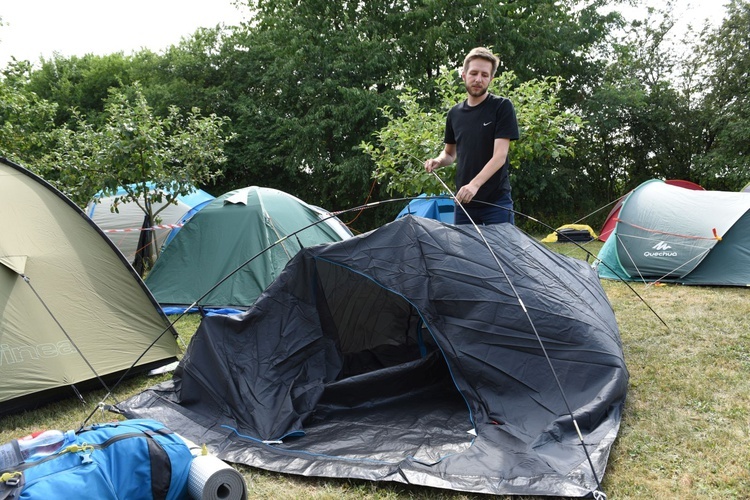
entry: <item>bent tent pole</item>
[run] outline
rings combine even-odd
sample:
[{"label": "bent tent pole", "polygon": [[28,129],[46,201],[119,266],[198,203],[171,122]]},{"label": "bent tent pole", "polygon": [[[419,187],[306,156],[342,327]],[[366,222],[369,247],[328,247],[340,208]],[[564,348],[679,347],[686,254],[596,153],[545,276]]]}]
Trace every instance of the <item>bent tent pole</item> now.
[{"label": "bent tent pole", "polygon": [[476,231],[491,254],[503,276],[509,285],[531,328],[536,338],[552,374],[564,403],[572,421],[581,444],[596,484],[596,490],[591,493],[597,498],[606,498],[601,486],[600,481],[584,439],[574,414],[559,378],[535,325],[520,295],[510,279],[505,269],[502,265],[478,226],[468,213],[461,203],[459,203],[454,194],[437,174],[433,171],[432,173],[453,198],[457,206],[462,209]]},{"label": "bent tent pole", "polygon": [[[603,261],[598,262],[602,264],[618,278],[620,282],[621,282],[631,290],[636,296],[659,320],[668,330],[672,330],[670,327],[665,321],[648,303],[618,272]],[[534,217],[519,211],[487,202],[483,202],[479,201],[478,203],[482,203],[486,205],[504,209],[512,212],[517,215],[524,217],[529,220],[537,223],[543,226],[547,229],[559,235],[560,233],[558,230]],[[580,244],[574,241],[569,241],[580,249],[585,252],[587,256],[592,257],[597,261],[597,256]]]}]

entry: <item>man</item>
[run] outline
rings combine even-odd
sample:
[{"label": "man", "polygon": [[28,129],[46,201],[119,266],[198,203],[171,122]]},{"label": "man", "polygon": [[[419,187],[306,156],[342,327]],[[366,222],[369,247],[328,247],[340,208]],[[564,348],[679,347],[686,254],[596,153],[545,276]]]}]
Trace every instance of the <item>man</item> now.
[{"label": "man", "polygon": [[469,224],[473,220],[476,224],[514,223],[513,204],[509,179],[509,163],[508,156],[510,141],[519,139],[519,132],[514,108],[510,100],[489,93],[488,89],[499,64],[499,59],[486,48],[479,47],[471,50],[464,60],[461,76],[467,91],[467,99],[450,109],[447,115],[443,151],[436,157],[425,161],[424,166],[427,173],[458,160],[456,176],[456,199],[468,212],[468,218],[462,207],[456,206],[455,224]]}]

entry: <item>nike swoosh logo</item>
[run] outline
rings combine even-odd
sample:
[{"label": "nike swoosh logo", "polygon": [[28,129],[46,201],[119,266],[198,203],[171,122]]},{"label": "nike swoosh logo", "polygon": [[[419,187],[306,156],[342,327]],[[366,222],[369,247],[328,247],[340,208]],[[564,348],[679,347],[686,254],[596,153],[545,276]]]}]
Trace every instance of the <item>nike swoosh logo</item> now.
[{"label": "nike swoosh logo", "polygon": [[491,121],[489,122],[483,123],[483,127],[484,125],[485,127],[491,124],[492,123]]}]

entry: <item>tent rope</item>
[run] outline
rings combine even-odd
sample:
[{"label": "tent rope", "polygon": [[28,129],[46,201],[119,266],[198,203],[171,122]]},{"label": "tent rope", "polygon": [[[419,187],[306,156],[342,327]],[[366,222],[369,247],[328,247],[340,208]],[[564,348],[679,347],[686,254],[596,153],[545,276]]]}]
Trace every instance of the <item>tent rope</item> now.
[{"label": "tent rope", "polygon": [[677,233],[673,233],[644,227],[635,224],[616,217],[615,221],[646,232],[651,233],[657,234],[677,237],[686,239],[705,240],[716,240],[721,241],[722,238],[717,234],[717,231],[714,227],[712,231],[713,235],[709,237],[694,235],[689,235]]},{"label": "tent rope", "polygon": [[[694,256],[685,262],[658,278],[649,282],[645,279],[634,259],[628,250],[628,246],[624,242],[624,238],[635,239],[648,240],[650,239],[642,236],[628,235],[625,237],[615,232],[617,240],[621,245],[632,265],[637,271],[641,281],[645,283],[649,286],[662,280],[678,271],[692,262],[701,259],[709,253],[710,248],[705,249],[704,251]],[[669,242],[676,245],[680,245],[682,243],[676,242]]]},{"label": "tent rope", "polygon": [[578,224],[601,211],[605,209],[618,202],[621,198],[617,198],[609,203],[580,218],[576,221],[573,222],[573,224]]},{"label": "tent rope", "polygon": [[493,257],[504,278],[508,283],[530,326],[535,336],[552,374],[562,398],[576,430],[587,460],[596,483],[596,490],[601,492],[602,488],[592,460],[574,414],[559,378],[537,329],[521,297],[500,261],[478,226],[468,213],[465,208],[457,199],[452,191],[437,174],[434,170],[432,173],[438,180],[455,201],[457,207],[461,208]]},{"label": "tent rope", "polygon": [[377,184],[377,180],[373,180],[371,185],[370,190],[365,200],[365,204],[359,207],[359,212],[352,219],[345,223],[347,227],[359,218],[366,208],[367,202],[371,197],[375,187]]},{"label": "tent rope", "polygon": [[[101,384],[105,390],[110,391],[109,387],[83,353],[82,351],[71,337],[56,317],[38,292],[31,283],[31,279],[25,274],[20,274],[21,279],[28,285],[41,304],[74,348],[94,375],[95,377]],[[79,398],[82,399],[82,398],[79,393]]]}]

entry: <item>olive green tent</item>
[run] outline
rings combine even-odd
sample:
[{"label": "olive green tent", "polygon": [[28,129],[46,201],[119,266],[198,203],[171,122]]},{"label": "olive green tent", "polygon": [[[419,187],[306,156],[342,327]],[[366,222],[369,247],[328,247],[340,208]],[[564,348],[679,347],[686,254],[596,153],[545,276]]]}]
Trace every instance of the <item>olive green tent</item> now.
[{"label": "olive green tent", "polygon": [[105,234],[71,201],[44,180],[20,166],[0,157],[0,316],[0,414],[31,407],[62,394],[73,395],[70,385],[79,389],[93,382],[100,387],[135,365],[131,373],[175,361],[178,350],[175,332],[140,278]]},{"label": "olive green tent", "polygon": [[227,192],[212,201],[190,219],[162,253],[145,281],[162,307],[187,307],[195,305],[211,308],[248,308],[281,271],[287,263],[301,248],[348,238],[351,234],[344,224],[327,212],[304,202],[285,192],[269,188],[253,186]]}]

